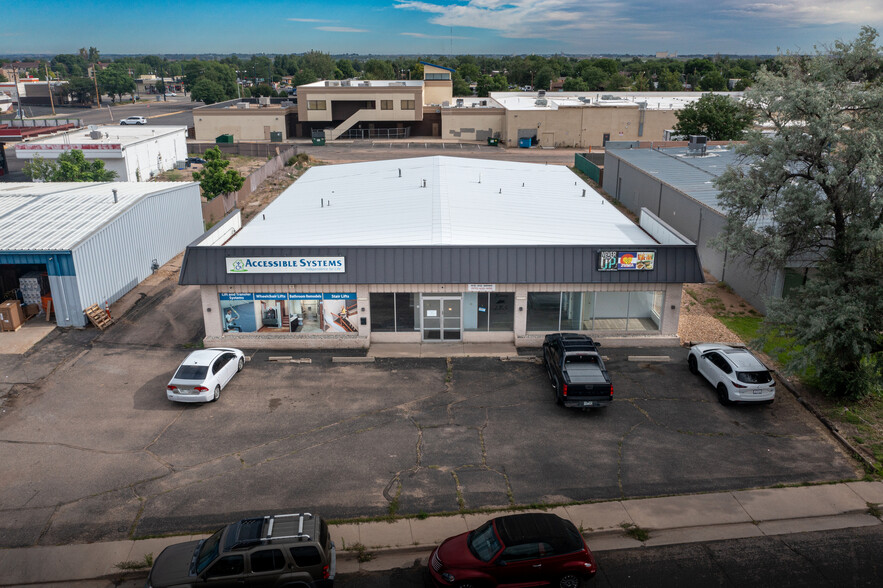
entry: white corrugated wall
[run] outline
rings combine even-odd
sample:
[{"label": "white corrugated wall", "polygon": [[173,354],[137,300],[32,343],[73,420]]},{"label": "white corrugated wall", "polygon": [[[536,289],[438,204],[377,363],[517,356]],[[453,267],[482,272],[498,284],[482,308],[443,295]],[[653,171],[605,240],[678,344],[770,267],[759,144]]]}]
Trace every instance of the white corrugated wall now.
[{"label": "white corrugated wall", "polygon": [[181,188],[174,188],[147,197],[89,237],[72,250],[80,300],[84,308],[97,303],[103,307],[105,301],[114,302],[151,274],[151,263],[155,258],[159,265],[165,264],[205,231],[201,211],[199,185],[183,183]]}]

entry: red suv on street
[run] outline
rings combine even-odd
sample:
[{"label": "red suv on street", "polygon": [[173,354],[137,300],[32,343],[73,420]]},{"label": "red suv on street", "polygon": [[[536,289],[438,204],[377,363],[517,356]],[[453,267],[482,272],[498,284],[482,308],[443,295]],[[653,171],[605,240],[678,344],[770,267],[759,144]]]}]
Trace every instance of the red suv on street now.
[{"label": "red suv on street", "polygon": [[529,586],[550,583],[561,588],[577,588],[583,579],[594,577],[596,570],[595,560],[579,531],[572,523],[553,514],[541,513],[529,513],[501,517],[490,520],[475,530],[446,539],[432,553],[429,564],[429,574],[435,586],[446,588],[453,586],[460,588],[475,587],[489,588],[514,585]]}]

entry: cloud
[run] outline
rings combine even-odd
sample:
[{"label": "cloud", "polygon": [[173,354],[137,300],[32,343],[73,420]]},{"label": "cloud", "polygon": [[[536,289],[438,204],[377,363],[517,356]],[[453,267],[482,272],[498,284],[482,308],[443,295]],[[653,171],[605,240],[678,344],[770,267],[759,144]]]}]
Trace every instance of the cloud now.
[{"label": "cloud", "polygon": [[427,39],[456,39],[460,40],[465,39],[470,39],[471,37],[458,36],[442,35],[431,35],[422,33],[412,32],[402,32],[398,34],[400,35],[407,36],[416,38]]},{"label": "cloud", "polygon": [[330,20],[315,19],[307,18],[287,18],[286,20],[294,22],[314,23],[331,22],[335,22]]},{"label": "cloud", "polygon": [[367,33],[371,32],[370,30],[347,27],[325,26],[322,26],[314,28],[317,30],[328,32],[351,33]]},{"label": "cloud", "polygon": [[720,0],[719,11],[729,15],[746,17],[759,20],[764,19],[774,20],[795,25],[865,24],[883,21],[883,0],[839,0],[835,2],[830,0],[778,0],[774,2],[749,2],[734,0]]}]

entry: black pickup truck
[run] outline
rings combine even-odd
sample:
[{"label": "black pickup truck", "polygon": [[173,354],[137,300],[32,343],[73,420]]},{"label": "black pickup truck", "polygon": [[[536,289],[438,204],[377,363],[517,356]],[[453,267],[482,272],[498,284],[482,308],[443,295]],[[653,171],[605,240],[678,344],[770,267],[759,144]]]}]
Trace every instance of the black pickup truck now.
[{"label": "black pickup truck", "polygon": [[557,404],[567,407],[589,408],[604,407],[610,404],[613,398],[613,387],[602,358],[597,350],[600,345],[588,336],[574,333],[557,333],[546,335],[543,345],[543,362],[551,381]]}]

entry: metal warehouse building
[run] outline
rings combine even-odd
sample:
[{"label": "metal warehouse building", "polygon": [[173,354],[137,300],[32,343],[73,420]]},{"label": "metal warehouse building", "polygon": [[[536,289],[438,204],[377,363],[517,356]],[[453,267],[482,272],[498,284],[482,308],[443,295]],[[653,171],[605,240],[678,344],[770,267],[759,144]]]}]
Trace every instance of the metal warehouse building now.
[{"label": "metal warehouse building", "polygon": [[83,310],[92,305],[115,301],[151,274],[153,270],[174,257],[203,232],[199,184],[190,182],[144,183],[16,183],[0,184],[0,286],[5,293],[18,288],[20,280],[25,275],[37,276],[42,284],[40,296],[52,298],[52,307],[58,325],[82,327],[87,323]]},{"label": "metal warehouse building", "polygon": [[696,243],[703,267],[717,278],[725,282],[761,312],[765,312],[767,299],[786,295],[790,287],[804,283],[810,270],[810,263],[792,262],[788,267],[759,272],[749,267],[747,259],[732,252],[716,250],[708,242],[722,232],[726,223],[726,213],[718,203],[719,190],[713,184],[729,165],[743,165],[732,147],[711,147],[703,155],[690,153],[686,147],[649,149],[643,148],[618,148],[614,145],[609,145],[605,155],[603,189],[635,213],[644,207],[687,238]]},{"label": "metal warehouse building", "polygon": [[241,230],[236,215],[187,248],[179,283],[201,285],[207,344],[239,344],[260,347],[365,347],[375,342],[508,342],[520,346],[538,346],[546,333],[561,330],[603,334],[604,339],[671,343],[677,336],[682,283],[703,281],[696,247],[645,210],[637,226],[566,167],[448,157],[421,158],[313,167]]}]

